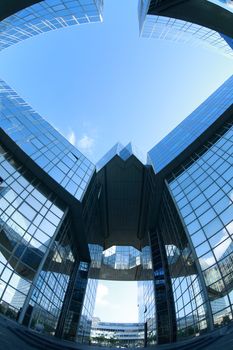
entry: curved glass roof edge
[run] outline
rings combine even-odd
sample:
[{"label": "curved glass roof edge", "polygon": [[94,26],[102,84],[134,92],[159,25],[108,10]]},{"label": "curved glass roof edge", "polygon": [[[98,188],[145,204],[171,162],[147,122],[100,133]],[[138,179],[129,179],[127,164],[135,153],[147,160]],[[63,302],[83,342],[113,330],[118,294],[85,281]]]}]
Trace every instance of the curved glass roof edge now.
[{"label": "curved glass roof edge", "polygon": [[[158,142],[147,154],[147,160],[148,164],[152,165],[156,174],[164,168],[183,151],[187,148],[217,120],[233,103],[233,75],[232,75],[200,105],[188,116],[181,122],[169,133]],[[215,108],[208,108],[211,106],[215,106]]]},{"label": "curved glass roof edge", "polygon": [[81,201],[91,179],[95,169],[95,165],[74,146],[55,128],[51,125],[42,117],[11,88],[0,78],[0,94],[1,110],[0,127],[15,143],[23,151],[43,170],[60,185],[77,199]]},{"label": "curved glass roof edge", "polygon": [[103,21],[103,0],[89,0],[85,7],[85,3],[81,5],[80,0],[56,0],[55,2],[52,0],[45,0],[33,4],[7,17],[0,22],[0,51],[17,43],[32,37],[49,31],[76,25],[78,25]]}]

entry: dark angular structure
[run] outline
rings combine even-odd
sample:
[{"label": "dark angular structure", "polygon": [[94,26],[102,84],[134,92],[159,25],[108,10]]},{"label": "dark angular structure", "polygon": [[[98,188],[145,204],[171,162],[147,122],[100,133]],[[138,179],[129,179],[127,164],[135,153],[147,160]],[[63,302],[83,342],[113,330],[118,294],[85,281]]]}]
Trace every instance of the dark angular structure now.
[{"label": "dark angular structure", "polygon": [[[202,334],[231,322],[233,316],[233,105],[233,75],[200,106],[149,152],[146,165],[131,144],[124,146],[116,144],[95,166],[25,102],[4,81],[0,82],[0,313],[32,329],[42,329],[48,334],[64,339],[87,343],[89,340],[98,280],[138,281],[140,322],[145,324],[145,344],[163,344]],[[102,20],[102,1],[87,0],[55,1],[44,0],[33,4],[29,1],[22,1],[19,9],[15,1],[3,2],[0,43],[2,49],[28,37],[46,31],[64,26]],[[155,17],[155,11],[171,13],[175,16],[176,6],[182,16],[197,4],[192,1],[143,1],[140,14],[147,15],[149,10]],[[220,40],[231,42],[227,19],[225,28],[212,22],[207,10],[218,10],[220,15],[233,16],[210,1],[199,1],[204,10],[199,22],[221,32]],[[16,30],[17,35],[12,38],[9,29]],[[193,9],[192,18],[181,17],[193,21],[196,15]],[[207,19],[202,23],[204,14]],[[15,17],[15,10],[20,10]]]}]

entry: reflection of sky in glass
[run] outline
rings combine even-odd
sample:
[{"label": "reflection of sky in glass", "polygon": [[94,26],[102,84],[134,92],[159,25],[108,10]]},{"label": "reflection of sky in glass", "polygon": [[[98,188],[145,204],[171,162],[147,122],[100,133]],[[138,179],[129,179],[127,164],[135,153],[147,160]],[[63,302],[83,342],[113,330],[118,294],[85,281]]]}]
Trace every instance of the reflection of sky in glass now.
[{"label": "reflection of sky in glass", "polygon": [[217,5],[222,7],[231,12],[233,12],[233,1],[231,0],[208,0],[208,1],[213,3]]},{"label": "reflection of sky in glass", "polygon": [[118,156],[123,160],[126,161],[130,156],[134,156],[144,164],[146,163],[145,155],[138,149],[139,148],[131,143],[130,143],[125,146],[118,142],[97,162],[96,167],[97,171],[98,171],[106,165],[113,158],[117,155]]},{"label": "reflection of sky in glass", "polygon": [[94,165],[80,152],[72,145],[56,130],[39,115],[2,80],[0,80],[0,100],[2,104],[2,112],[0,120],[0,126],[23,151],[41,168],[72,195],[80,200],[84,194],[94,171]]},{"label": "reflection of sky in glass", "polygon": [[174,129],[165,137],[148,152],[149,163],[153,164],[154,170],[158,172],[173,160],[203,133],[231,106],[233,99],[233,76],[232,76],[221,86],[187,117]]},{"label": "reflection of sky in glass", "polygon": [[103,263],[112,267],[116,269],[128,269],[133,268],[141,264],[141,252],[134,248],[135,247],[125,246],[112,246],[112,247],[108,249],[103,252]]},{"label": "reflection of sky in glass", "polygon": [[55,0],[45,0],[30,6],[1,21],[0,26],[0,51],[5,48],[21,41],[46,32],[70,26],[96,22],[102,22],[102,13],[103,1],[101,0]]},{"label": "reflection of sky in glass", "polygon": [[[169,185],[195,250],[195,253],[199,261],[207,291],[215,324],[221,325],[225,317],[232,317],[230,310],[228,307],[233,294],[232,286],[233,282],[233,197],[232,183],[233,179],[232,155],[233,143],[232,139],[233,133],[232,121],[228,121],[217,133],[217,137],[210,140],[203,148],[199,150],[190,157],[191,162],[184,164],[172,174]],[[188,302],[189,294],[182,291],[182,299],[179,291],[176,295],[176,303],[177,313],[187,320],[187,316],[188,308],[182,306]],[[178,327],[183,328],[187,327],[182,320]],[[172,247],[167,247],[167,252],[171,251]],[[173,288],[177,280],[174,279]],[[183,280],[179,283],[184,284]]]}]

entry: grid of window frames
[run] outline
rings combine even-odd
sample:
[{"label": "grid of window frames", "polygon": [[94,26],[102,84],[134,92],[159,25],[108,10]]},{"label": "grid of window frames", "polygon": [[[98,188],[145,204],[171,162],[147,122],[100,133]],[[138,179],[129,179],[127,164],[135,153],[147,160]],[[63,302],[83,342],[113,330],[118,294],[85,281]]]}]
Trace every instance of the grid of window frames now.
[{"label": "grid of window frames", "polygon": [[129,157],[133,155],[134,156],[144,164],[146,163],[145,160],[145,156],[136,146],[131,143],[130,143],[125,146],[124,147],[121,143],[117,143],[100,159],[96,165],[96,167],[97,171],[101,170],[114,156],[118,155],[122,160],[126,161]]},{"label": "grid of window frames", "polygon": [[76,266],[71,277],[71,283],[68,287],[67,294],[68,298],[68,307],[65,318],[65,322],[63,330],[63,337],[68,340],[76,341],[82,343],[88,343],[90,338],[91,325],[95,302],[98,280],[88,279],[88,276],[90,264],[85,262],[80,262],[76,261]]},{"label": "grid of window frames", "polygon": [[231,106],[233,99],[233,75],[223,83],[214,93],[197,108],[163,139],[149,151],[149,161],[157,172],[161,170],[183,151],[193,142],[209,127]]},{"label": "grid of window frames", "polygon": [[69,217],[63,221],[55,240],[49,250],[47,258],[36,282],[36,285],[31,298],[30,303],[32,307],[31,327],[34,328],[38,327],[38,324],[42,325],[44,330],[49,334],[54,335],[62,307],[65,295],[73,268],[75,259],[77,259],[77,253],[71,237],[71,221]]},{"label": "grid of window frames", "polygon": [[90,339],[92,320],[93,316],[96,298],[97,289],[98,285],[98,280],[96,279],[90,279],[89,277],[87,284],[84,300],[82,310],[79,326],[77,336],[77,341],[81,343],[89,343]]},{"label": "grid of window frames", "polygon": [[172,286],[173,298],[175,306],[175,312],[177,327],[177,337],[178,339],[190,336],[199,335],[207,330],[208,324],[207,302],[198,271],[195,259],[193,253],[174,204],[168,191],[164,190],[160,209],[158,225],[164,241],[166,252],[170,277]]},{"label": "grid of window frames", "polygon": [[71,144],[56,130],[38,114],[7,85],[4,81],[0,80],[0,95],[1,111],[0,126],[23,151],[38,165],[58,183],[66,189],[71,194],[80,200],[84,194],[95,169],[94,165],[80,152]]},{"label": "grid of window frames", "polygon": [[138,281],[138,302],[139,322],[142,323],[147,324],[147,329],[146,327],[147,335],[147,345],[151,345],[156,343],[157,334],[156,327],[156,317],[155,319],[156,313],[155,300],[154,281],[152,280],[146,280],[142,281]]},{"label": "grid of window frames", "polygon": [[0,22],[0,51],[16,43],[42,33],[70,26],[102,21],[103,5],[103,0],[44,0],[27,8],[22,10]]},{"label": "grid of window frames", "polygon": [[143,24],[141,24],[141,33],[142,37],[149,38],[164,40],[170,40],[180,42],[188,43],[194,45],[202,46],[210,48],[217,50],[224,55],[232,57],[233,55],[231,48],[221,35],[217,32],[208,28],[189,22],[173,18],[166,17],[162,16],[151,15],[147,14],[146,16]]},{"label": "grid of window frames", "polygon": [[100,269],[101,267],[102,261],[103,247],[97,244],[90,244],[88,245],[91,258],[91,268],[95,268]]},{"label": "grid of window frames", "polygon": [[133,247],[129,246],[112,246],[103,252],[103,264],[110,266],[115,269],[130,269],[135,267],[141,264],[141,255],[140,251]]},{"label": "grid of window frames", "polygon": [[226,323],[232,319],[233,291],[233,270],[232,266],[233,256],[233,172],[233,125],[232,121],[225,124],[223,128],[217,133],[214,138],[204,145],[204,147],[194,154],[191,159],[173,174],[169,180],[169,186],[175,202],[183,219],[186,229],[191,239],[199,263],[202,270],[213,314],[214,324],[218,326]]},{"label": "grid of window frames", "polygon": [[143,270],[142,275],[145,279],[141,281],[138,281],[138,316],[139,322],[143,323],[147,323],[147,340],[148,344],[156,344],[156,323],[155,316],[156,314],[155,295],[153,276],[152,267],[151,250],[150,246],[146,245],[148,246],[143,247],[141,253],[141,261]]},{"label": "grid of window frames", "polygon": [[19,316],[18,312],[23,306],[28,292],[44,255],[49,248],[57,227],[63,219],[65,208],[46,188],[42,187],[41,183],[20,164],[16,162],[10,153],[0,145],[0,174],[1,178],[0,205],[0,289],[0,312],[1,312],[15,319]]}]

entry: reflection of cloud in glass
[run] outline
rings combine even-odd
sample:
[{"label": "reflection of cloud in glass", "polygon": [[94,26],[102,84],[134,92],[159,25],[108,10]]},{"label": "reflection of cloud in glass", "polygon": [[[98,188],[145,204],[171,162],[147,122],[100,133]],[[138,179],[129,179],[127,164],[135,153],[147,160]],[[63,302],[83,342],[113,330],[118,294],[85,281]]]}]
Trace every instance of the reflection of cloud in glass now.
[{"label": "reflection of cloud in glass", "polygon": [[73,130],[72,129],[67,137],[68,141],[73,145],[75,146],[76,142],[76,136]]},{"label": "reflection of cloud in glass", "polygon": [[[229,247],[232,242],[232,241],[229,237],[227,232],[224,228],[222,231],[223,235],[219,242],[218,243],[217,247],[213,249],[215,256],[217,261],[221,259],[224,254]],[[213,265],[215,262],[214,256],[209,258],[205,259],[205,263],[209,266]]]}]

